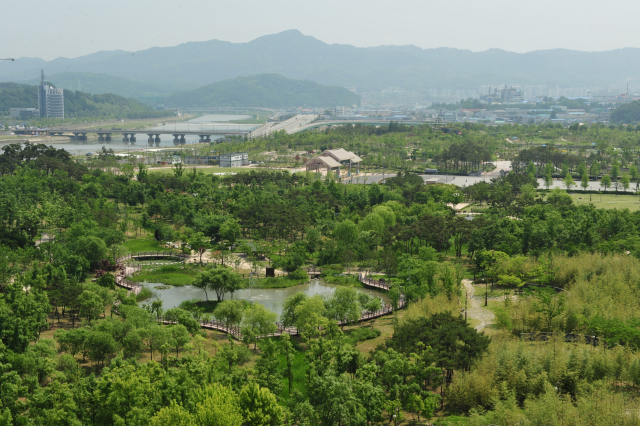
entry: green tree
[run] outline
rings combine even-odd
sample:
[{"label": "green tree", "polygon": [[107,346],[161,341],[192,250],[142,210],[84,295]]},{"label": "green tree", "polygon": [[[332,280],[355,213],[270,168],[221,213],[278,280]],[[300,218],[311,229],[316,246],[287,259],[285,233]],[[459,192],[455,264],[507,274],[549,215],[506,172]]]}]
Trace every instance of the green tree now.
[{"label": "green tree", "polygon": [[609,175],[605,175],[601,178],[600,185],[600,186],[604,188],[605,192],[607,191],[607,188],[611,186],[611,179]]},{"label": "green tree", "polygon": [[199,260],[202,264],[202,256],[206,251],[209,245],[210,239],[201,232],[192,232],[188,237],[188,243],[192,250],[194,250],[199,256]]},{"label": "green tree", "polygon": [[295,355],[294,348],[291,342],[290,335],[285,333],[281,334],[282,346],[282,352],[285,358],[286,371],[286,375],[288,383],[288,388],[289,394],[291,397],[292,393],[294,376],[293,373],[293,364]]},{"label": "green tree", "polygon": [[581,182],[581,186],[585,191],[588,189],[589,185],[589,178],[587,174],[585,172],[582,176]]},{"label": "green tree", "polygon": [[249,383],[242,388],[239,394],[239,402],[244,421],[243,424],[250,426],[279,426],[283,424],[284,416],[284,412],[278,403],[275,396],[266,388],[261,388],[255,383]]},{"label": "green tree", "polygon": [[637,191],[640,184],[637,166],[635,164],[631,164],[629,168],[629,174],[632,180],[636,182],[636,191]]},{"label": "green tree", "polygon": [[208,295],[207,290],[211,290],[215,291],[217,299],[220,302],[224,300],[225,293],[233,293],[243,287],[242,277],[237,273],[230,269],[223,267],[217,268],[207,268],[197,276],[194,282],[194,285],[204,290],[208,301]]},{"label": "green tree", "polygon": [[586,165],[584,161],[581,161],[578,166],[577,171],[578,175],[582,176],[587,173]]},{"label": "green tree", "polygon": [[326,305],[328,317],[333,318],[341,322],[341,327],[344,327],[344,324],[357,321],[361,315],[360,307],[358,302],[357,289],[350,287],[338,287],[335,291],[331,299],[328,300]]},{"label": "green tree", "polygon": [[621,176],[620,183],[625,192],[629,189],[630,183],[630,178],[629,174],[625,173]]},{"label": "green tree", "polygon": [[219,303],[216,307],[213,313],[214,317],[219,321],[224,322],[228,330],[231,325],[239,325],[242,320],[243,316],[244,308],[243,302],[238,300],[226,300]]},{"label": "green tree", "polygon": [[182,177],[183,174],[186,169],[186,168],[182,162],[177,163],[173,164],[173,170],[172,168],[175,177],[178,178]]},{"label": "green tree", "polygon": [[99,318],[99,317],[104,311],[104,307],[102,298],[94,292],[88,290],[84,290],[78,299],[79,313],[82,317],[86,318],[89,323],[94,320]]},{"label": "green tree", "polygon": [[576,186],[576,184],[574,180],[571,175],[572,174],[567,174],[563,181],[565,186],[567,189],[568,192],[571,188],[571,187]]},{"label": "green tree", "polygon": [[104,361],[115,353],[117,345],[112,335],[103,331],[92,331],[87,335],[86,345],[88,348],[88,355],[91,360],[97,363],[97,365],[104,365]]},{"label": "green tree", "polygon": [[198,425],[217,426],[240,426],[244,423],[238,397],[232,390],[219,384],[213,384],[206,387],[196,395],[196,399],[202,401],[197,404],[195,414]]},{"label": "green tree", "polygon": [[340,242],[346,246],[350,246],[354,244],[358,236],[358,229],[357,225],[353,222],[348,219],[344,221],[339,223],[335,227],[333,231],[333,235],[336,240]]},{"label": "green tree", "polygon": [[614,160],[611,167],[610,175],[613,182],[617,181],[620,175],[620,166],[617,160]]},{"label": "green tree", "polygon": [[564,162],[561,167],[561,177],[566,178],[567,175],[569,175],[569,164],[566,162]]},{"label": "green tree", "polygon": [[194,416],[187,410],[178,405],[176,401],[173,399],[168,407],[162,407],[151,419],[150,426],[164,426],[168,425],[183,426],[198,426],[198,424],[195,420]]},{"label": "green tree", "polygon": [[227,219],[220,227],[220,236],[225,240],[232,246],[241,235],[241,228],[238,222],[234,219]]},{"label": "green tree", "polygon": [[297,322],[298,317],[296,311],[297,307],[304,302],[308,298],[305,292],[297,292],[285,298],[282,307],[282,312],[280,318],[280,320],[284,327],[289,327],[294,326]]},{"label": "green tree", "polygon": [[179,349],[183,347],[191,341],[191,336],[189,332],[185,326],[181,324],[177,324],[172,326],[171,331],[171,338],[173,346],[176,348],[176,356],[179,357]]},{"label": "green tree", "polygon": [[600,165],[597,161],[593,161],[590,168],[590,174],[596,178],[597,180],[597,178],[600,173],[601,169]]},{"label": "green tree", "polygon": [[320,296],[316,295],[303,301],[295,309],[295,315],[296,319],[295,324],[299,332],[307,339],[313,338],[319,335],[320,331],[326,327],[328,320],[324,315],[325,309],[325,305],[324,301]]},{"label": "green tree", "polygon": [[266,336],[277,331],[276,321],[277,315],[269,310],[259,303],[252,303],[244,312],[241,331],[244,339],[247,344],[254,343],[254,348],[257,347],[257,338],[261,336]]},{"label": "green tree", "polygon": [[564,294],[557,294],[554,289],[544,288],[538,289],[533,293],[535,297],[534,304],[534,310],[542,315],[547,325],[547,331],[551,332],[553,320],[564,312],[565,308],[565,298]]}]

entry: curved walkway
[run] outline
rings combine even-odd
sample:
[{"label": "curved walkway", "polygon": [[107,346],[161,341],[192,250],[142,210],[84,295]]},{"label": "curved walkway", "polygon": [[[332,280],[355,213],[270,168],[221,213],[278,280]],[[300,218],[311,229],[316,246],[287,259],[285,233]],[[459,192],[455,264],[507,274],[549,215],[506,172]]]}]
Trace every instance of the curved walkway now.
[{"label": "curved walkway", "polygon": [[495,315],[490,311],[480,306],[478,299],[474,298],[474,293],[475,289],[472,284],[472,280],[464,279],[462,281],[466,290],[468,291],[467,295],[469,305],[467,311],[468,318],[480,320],[480,324],[474,328],[478,331],[480,331],[493,322]]},{"label": "curved walkway", "polygon": [[[135,272],[141,270],[141,267],[135,267],[125,266],[116,276],[116,285],[138,294],[144,285],[126,279]],[[205,329],[215,330],[229,334],[240,340],[242,339],[240,327],[223,323],[216,320],[205,321],[200,322],[200,326]],[[369,278],[364,274],[358,274],[358,280],[367,287],[388,291],[391,286],[384,281],[380,281]],[[358,320],[358,322],[366,321],[393,313],[393,308],[389,303],[376,312],[364,312]],[[281,323],[275,322],[279,331],[263,336],[259,338],[280,336],[283,334],[288,334],[293,336],[299,334],[296,327],[284,327]],[[406,303],[404,295],[401,295],[398,308],[404,307]],[[174,323],[161,317],[157,321],[165,324]],[[348,322],[339,321],[338,325],[346,325]],[[134,258],[138,256],[133,255],[128,258]]]}]

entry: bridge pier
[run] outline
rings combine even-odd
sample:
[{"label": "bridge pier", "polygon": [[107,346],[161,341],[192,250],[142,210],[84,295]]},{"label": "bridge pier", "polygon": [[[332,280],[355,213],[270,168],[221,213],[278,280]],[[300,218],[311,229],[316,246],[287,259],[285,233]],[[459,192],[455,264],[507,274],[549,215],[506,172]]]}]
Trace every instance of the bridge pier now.
[{"label": "bridge pier", "polygon": [[128,145],[129,141],[129,139],[128,134],[124,133],[123,136],[122,142],[126,145]]},{"label": "bridge pier", "polygon": [[98,140],[102,142],[106,141],[107,142],[111,142],[112,138],[110,133],[98,133],[99,137]]},{"label": "bridge pier", "polygon": [[136,139],[135,134],[131,134],[131,135],[129,139],[129,140],[132,145],[136,143]]},{"label": "bridge pier", "polygon": [[154,135],[152,134],[148,134],[148,144],[151,148],[153,146],[154,142]]},{"label": "bridge pier", "polygon": [[200,142],[202,143],[209,142],[209,143],[211,142],[210,135],[199,135],[200,139],[199,143]]},{"label": "bridge pier", "polygon": [[179,135],[177,134],[173,134],[174,137],[173,142],[174,146],[176,146],[180,144],[180,142]]},{"label": "bridge pier", "polygon": [[180,143],[181,145],[185,145],[186,143],[185,135],[181,135],[180,139]]},{"label": "bridge pier", "polygon": [[155,140],[154,140],[156,147],[159,147],[160,146],[161,138],[160,140],[160,135],[158,134],[155,135]]}]

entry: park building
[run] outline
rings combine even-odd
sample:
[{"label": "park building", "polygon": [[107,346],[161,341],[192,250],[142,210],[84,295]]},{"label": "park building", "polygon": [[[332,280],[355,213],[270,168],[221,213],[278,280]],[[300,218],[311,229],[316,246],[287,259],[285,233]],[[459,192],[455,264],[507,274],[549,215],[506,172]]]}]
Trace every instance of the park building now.
[{"label": "park building", "polygon": [[237,152],[233,153],[219,154],[219,163],[220,167],[240,167],[245,166],[249,164],[248,156],[248,152]]},{"label": "park building", "polygon": [[359,165],[362,159],[352,152],[341,149],[328,150],[324,151],[318,156],[313,158],[306,163],[306,170],[311,171],[315,170],[317,174],[322,170],[326,170],[327,175],[331,172],[335,172],[337,177],[341,177],[341,170],[343,169],[347,171],[347,176],[350,177],[352,173],[359,174]]},{"label": "park building", "polygon": [[43,71],[41,71],[41,83],[38,87],[38,105],[39,113],[41,118],[64,118],[64,98],[63,89],[58,89],[46,84]]}]

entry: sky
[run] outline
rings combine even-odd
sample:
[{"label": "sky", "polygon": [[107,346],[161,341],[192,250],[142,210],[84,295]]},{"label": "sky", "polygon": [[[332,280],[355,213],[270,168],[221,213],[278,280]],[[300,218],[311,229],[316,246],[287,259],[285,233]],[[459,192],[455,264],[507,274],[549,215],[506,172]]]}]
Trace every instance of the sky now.
[{"label": "sky", "polygon": [[415,45],[422,48],[449,47],[479,51],[495,48],[521,53],[536,50],[560,48],[588,51],[599,51],[627,47],[640,47],[640,36],[632,18],[640,15],[640,2],[627,0],[537,0],[533,2],[518,0],[398,0],[390,1],[368,0],[325,0],[321,1],[297,0],[81,0],[31,0],[26,10],[18,1],[3,10],[3,21],[0,27],[0,57],[39,57],[48,60],[60,57],[72,58],[104,50],[138,51],[154,47],[174,46],[186,42],[216,39],[234,42],[246,42],[261,36],[295,28],[326,43],[350,44],[360,47],[387,45]]}]

